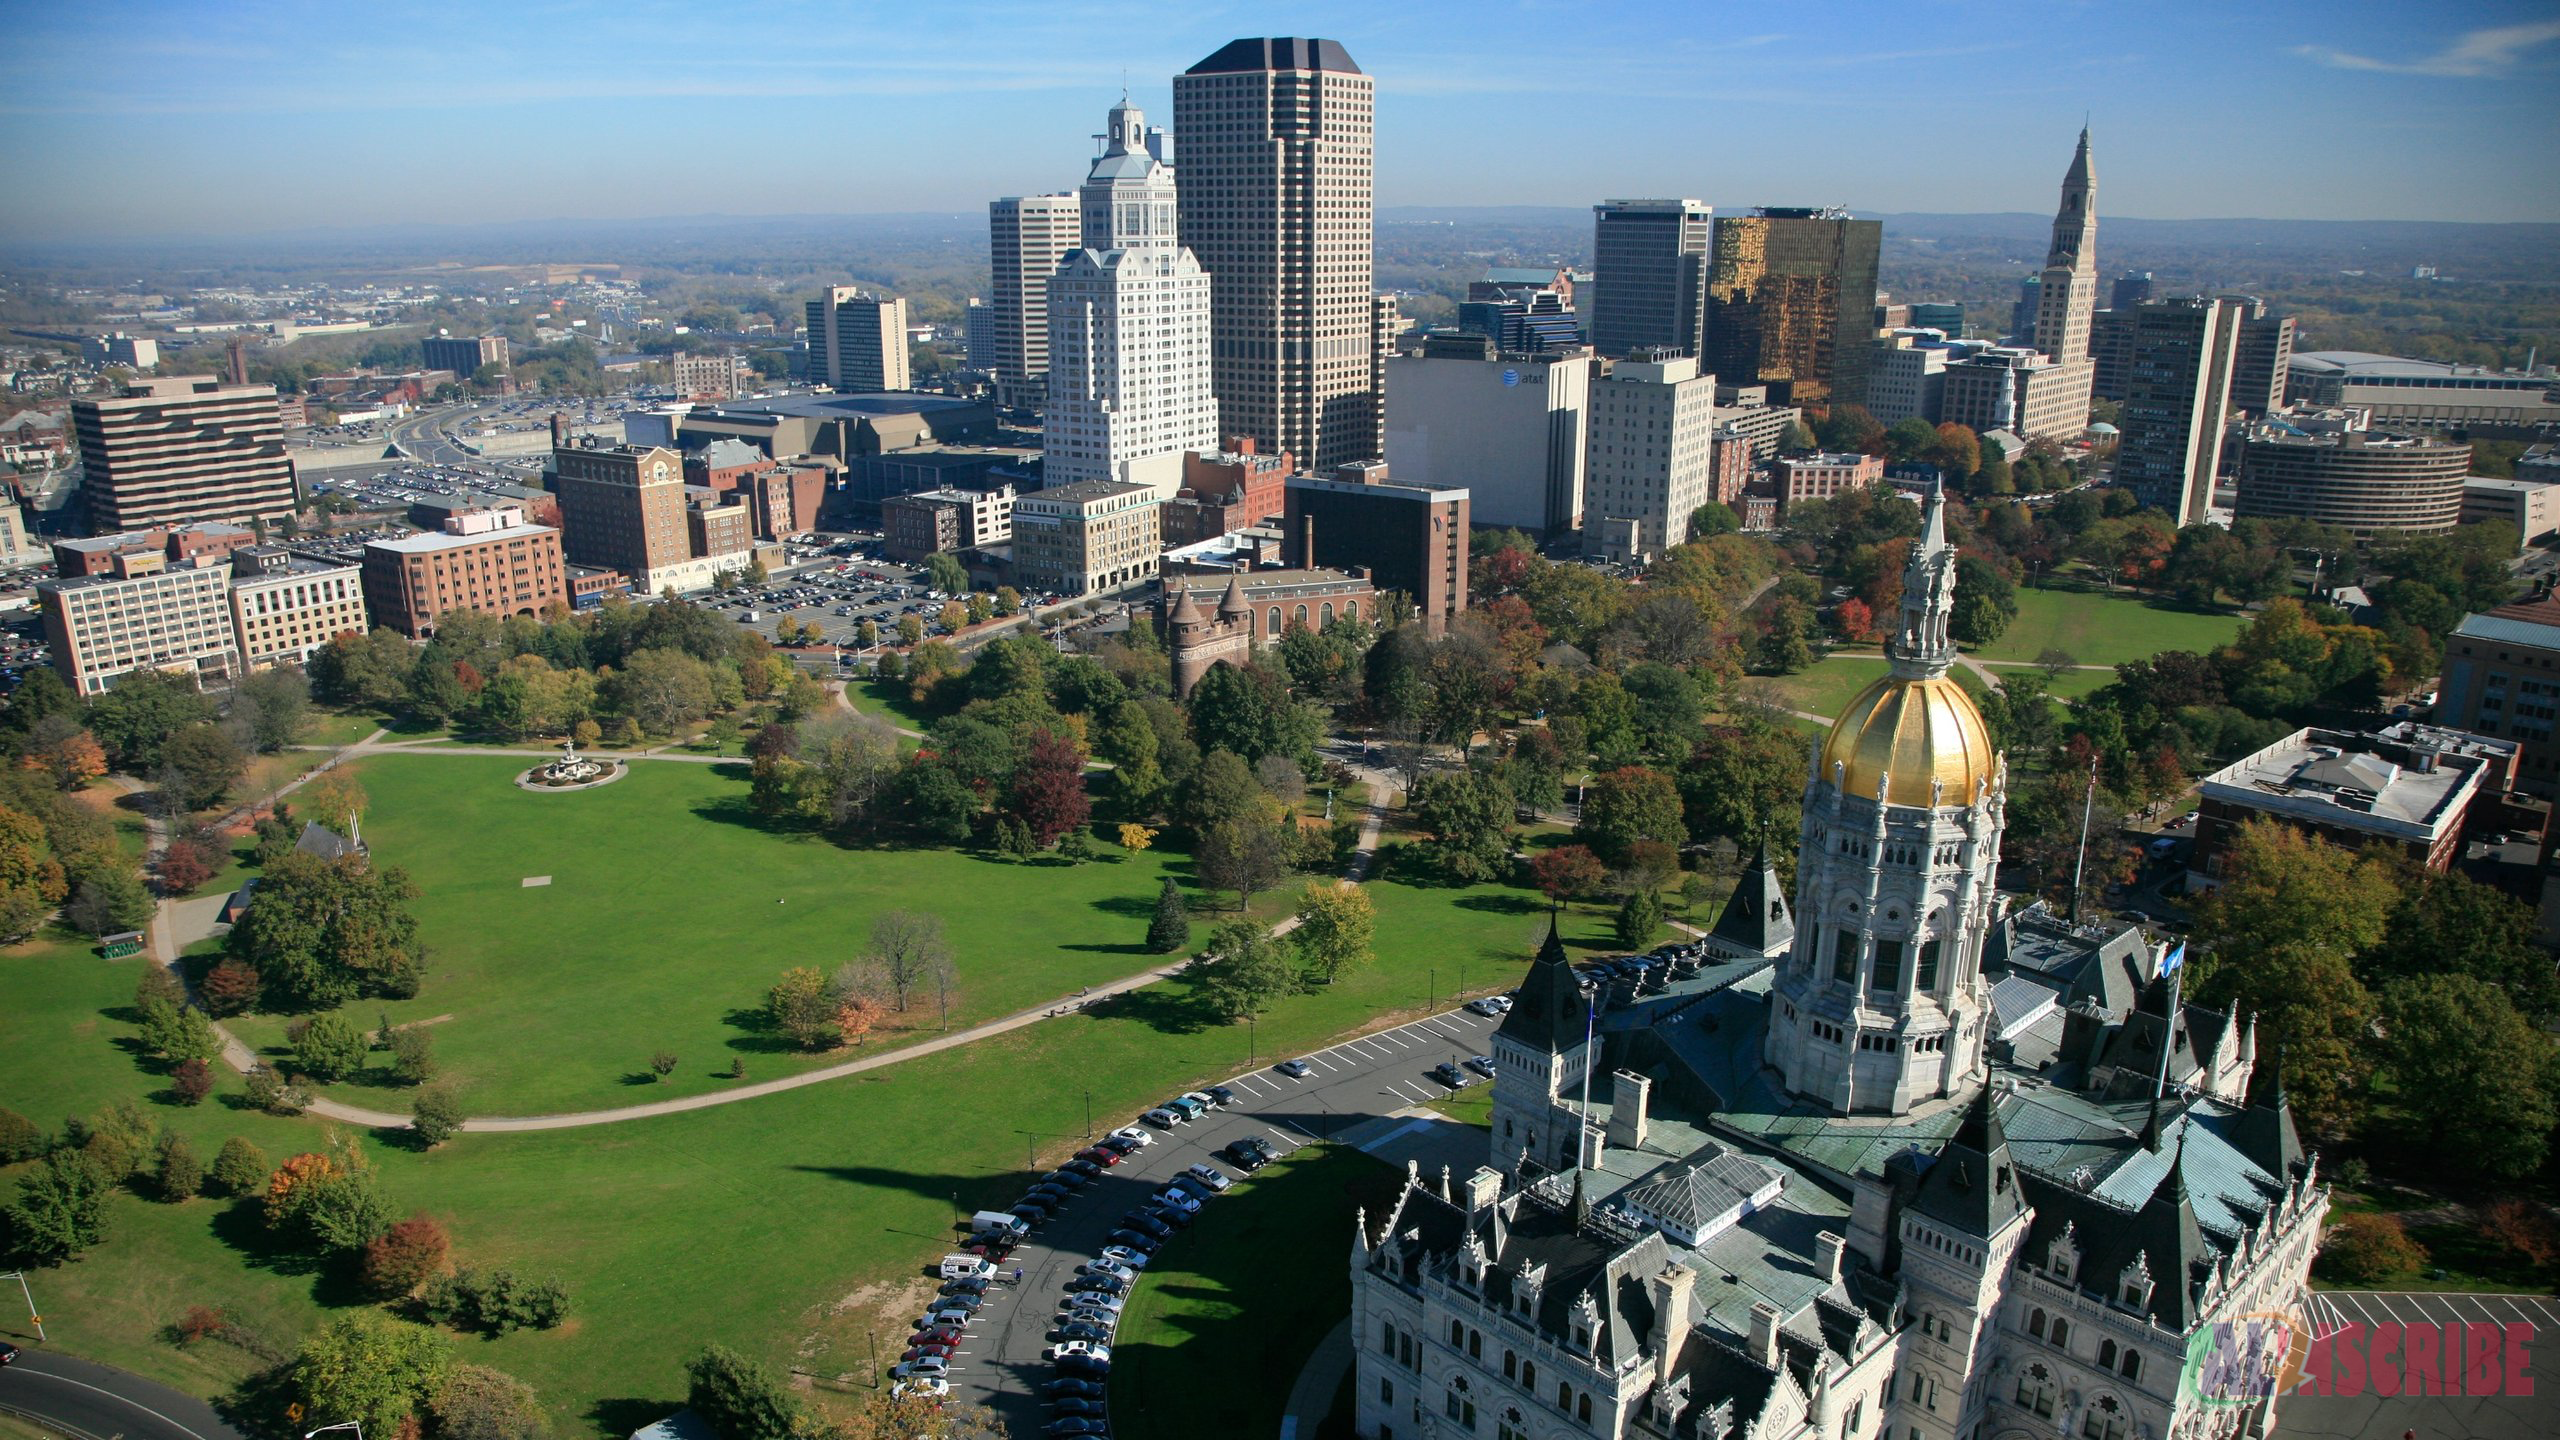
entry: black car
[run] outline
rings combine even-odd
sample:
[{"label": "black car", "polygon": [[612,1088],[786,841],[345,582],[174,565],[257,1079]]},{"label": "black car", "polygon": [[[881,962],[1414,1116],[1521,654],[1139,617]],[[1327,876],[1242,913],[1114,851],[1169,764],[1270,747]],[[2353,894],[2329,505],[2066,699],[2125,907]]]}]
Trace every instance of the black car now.
[{"label": "black car", "polygon": [[1076,1159],[1068,1162],[1060,1167],[1060,1172],[1078,1175],[1089,1181],[1102,1175],[1103,1167],[1090,1160]]},{"label": "black car", "polygon": [[1234,1105],[1242,1098],[1239,1093],[1231,1087],[1223,1085],[1211,1085],[1204,1092],[1221,1108],[1226,1108]]},{"label": "black car", "polygon": [[1060,1341],[1084,1340],[1097,1343],[1108,1343],[1112,1333],[1105,1327],[1079,1320],[1072,1320],[1056,1325],[1051,1333],[1053,1338]]},{"label": "black car", "polygon": [[1062,1168],[1044,1177],[1043,1186],[1075,1190],[1091,1182],[1092,1176],[1080,1170],[1069,1168]]},{"label": "black car", "polygon": [[1080,1275],[1069,1281],[1064,1288],[1070,1293],[1092,1292],[1113,1295],[1125,1294],[1126,1283],[1109,1275]]},{"label": "black car", "polygon": [[1111,1231],[1106,1239],[1106,1244],[1123,1246],[1151,1256],[1163,1245],[1163,1238],[1147,1234],[1132,1228],[1124,1227]]},{"label": "black car", "polygon": [[1099,1400],[1106,1396],[1106,1387],[1100,1383],[1092,1380],[1073,1378],[1058,1378],[1048,1381],[1042,1388],[1052,1398],[1075,1398]]},{"label": "black car", "polygon": [[1110,1371],[1110,1360],[1083,1354],[1062,1355],[1054,1362],[1061,1372],[1071,1376],[1100,1377],[1107,1376]]},{"label": "black car", "polygon": [[1045,1183],[1034,1187],[1026,1193],[1026,1201],[1043,1203],[1053,1208],[1071,1196],[1072,1188],[1063,1185]]},{"label": "black car", "polygon": [[1120,1219],[1122,1226],[1161,1240],[1169,1236],[1172,1230],[1148,1209],[1140,1208],[1129,1212]]},{"label": "black car", "polygon": [[1192,1224],[1194,1217],[1179,1210],[1169,1207],[1154,1207],[1147,1212],[1148,1217],[1175,1230],[1187,1229]]},{"label": "black car", "polygon": [[1107,1408],[1102,1398],[1082,1397],[1065,1397],[1052,1400],[1052,1412],[1062,1416],[1078,1415],[1091,1416],[1100,1416],[1107,1413]]},{"label": "black car", "polygon": [[944,1283],[940,1288],[940,1294],[947,1297],[960,1295],[983,1296],[987,1288],[987,1281],[976,1278],[956,1278]]},{"label": "black car", "polygon": [[1141,1147],[1137,1143],[1114,1135],[1104,1137],[1094,1143],[1124,1156]]}]

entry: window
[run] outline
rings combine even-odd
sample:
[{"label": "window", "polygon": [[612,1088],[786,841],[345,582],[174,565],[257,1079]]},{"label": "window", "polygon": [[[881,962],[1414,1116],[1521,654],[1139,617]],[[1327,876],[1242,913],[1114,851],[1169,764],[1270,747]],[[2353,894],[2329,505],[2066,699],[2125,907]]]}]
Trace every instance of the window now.
[{"label": "window", "polygon": [[1382,1376],[1379,1382],[1380,1400],[1381,1404],[1392,1404],[1394,1399],[1394,1392],[1391,1380]]},{"label": "window", "polygon": [[2028,1332],[2031,1337],[2040,1340],[2045,1339],[2046,1329],[2046,1317],[2042,1309],[2038,1308],[2031,1311],[2028,1323]]},{"label": "window", "polygon": [[1943,942],[1938,936],[1931,936],[1921,945],[1916,966],[1913,984],[1916,993],[1925,993],[1933,990],[1937,983],[1940,949]]},{"label": "window", "polygon": [[1857,982],[1859,937],[1856,932],[1844,928],[1833,931],[1833,959],[1834,977],[1837,982],[1854,986]]},{"label": "window", "polygon": [[2141,1358],[2140,1353],[2129,1348],[2122,1355],[2119,1373],[2130,1382],[2140,1380]]},{"label": "window", "polygon": [[2068,1329],[2066,1320],[2057,1315],[2052,1324],[2050,1339],[2052,1344],[2058,1348],[2067,1348]]},{"label": "window", "polygon": [[2100,1368],[2113,1370],[2116,1360],[2117,1347],[2114,1340],[2103,1340],[2097,1352],[2097,1363]]},{"label": "window", "polygon": [[1396,1353],[1397,1330],[1392,1321],[1382,1321],[1381,1347],[1383,1352],[1391,1356]]},{"label": "window", "polygon": [[2088,1440],[2124,1440],[2126,1432],[2125,1416],[2121,1405],[2114,1396],[2102,1396],[2084,1414],[2083,1436]]},{"label": "window", "polygon": [[2053,1387],[2050,1372],[2041,1364],[2035,1364],[2021,1375],[2016,1394],[2016,1405],[2043,1418],[2052,1418],[2054,1412]]}]

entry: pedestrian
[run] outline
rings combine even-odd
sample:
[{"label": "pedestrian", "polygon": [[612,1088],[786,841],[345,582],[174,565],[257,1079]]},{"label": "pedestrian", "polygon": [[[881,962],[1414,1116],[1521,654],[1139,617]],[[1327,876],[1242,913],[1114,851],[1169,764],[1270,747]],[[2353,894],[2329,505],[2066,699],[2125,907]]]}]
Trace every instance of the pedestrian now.
[{"label": "pedestrian", "polygon": [[1020,1285],[1023,1275],[1022,1268],[1018,1266],[1013,1270],[1012,1281],[1015,1285]]}]

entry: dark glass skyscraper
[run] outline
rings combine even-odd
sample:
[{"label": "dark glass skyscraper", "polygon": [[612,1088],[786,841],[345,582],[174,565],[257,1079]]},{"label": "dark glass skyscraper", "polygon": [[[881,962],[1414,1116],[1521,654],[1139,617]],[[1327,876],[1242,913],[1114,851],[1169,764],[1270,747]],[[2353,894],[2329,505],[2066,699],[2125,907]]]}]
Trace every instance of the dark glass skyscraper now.
[{"label": "dark glass skyscraper", "polygon": [[1685,199],[1618,199],[1595,206],[1594,267],[1595,301],[1590,311],[1593,347],[1602,355],[1622,358],[1665,349],[1693,357],[1701,351],[1705,322],[1703,270],[1710,243],[1711,209],[1700,201]]},{"label": "dark glass skyscraper", "polygon": [[1872,354],[1881,222],[1852,219],[1839,210],[1760,207],[1753,215],[1718,219],[1708,277],[1705,365],[1724,384],[1767,384],[1773,402],[1815,408],[1864,402]]}]

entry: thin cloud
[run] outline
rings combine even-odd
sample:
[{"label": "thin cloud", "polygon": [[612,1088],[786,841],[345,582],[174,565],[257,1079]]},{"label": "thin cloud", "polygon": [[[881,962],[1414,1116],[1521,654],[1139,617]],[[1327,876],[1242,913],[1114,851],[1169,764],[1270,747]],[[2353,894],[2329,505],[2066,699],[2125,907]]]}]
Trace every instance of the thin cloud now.
[{"label": "thin cloud", "polygon": [[2374,72],[2467,78],[2506,73],[2522,61],[2527,51],[2560,39],[2560,21],[2471,30],[2433,56],[2407,61],[2384,60],[2323,46],[2311,45],[2296,46],[2294,53],[2335,68]]}]

